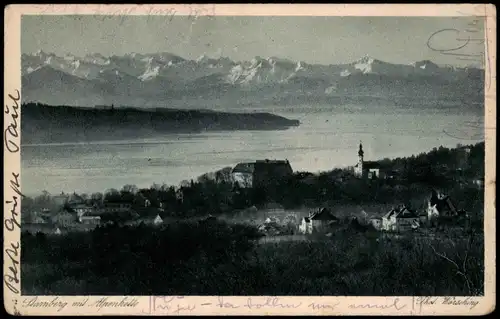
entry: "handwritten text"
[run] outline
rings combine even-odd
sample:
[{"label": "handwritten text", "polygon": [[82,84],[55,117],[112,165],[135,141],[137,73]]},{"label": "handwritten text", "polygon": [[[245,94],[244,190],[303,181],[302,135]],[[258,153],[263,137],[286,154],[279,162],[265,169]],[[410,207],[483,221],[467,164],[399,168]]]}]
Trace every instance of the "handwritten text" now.
[{"label": "handwritten text", "polygon": [[16,96],[9,94],[8,96],[13,105],[5,105],[5,114],[10,115],[10,121],[7,127],[4,132],[4,143],[8,152],[15,153],[19,151],[19,144],[18,140],[20,139],[18,129],[18,119],[19,115],[18,112],[19,106],[20,94],[18,90],[16,90]]}]

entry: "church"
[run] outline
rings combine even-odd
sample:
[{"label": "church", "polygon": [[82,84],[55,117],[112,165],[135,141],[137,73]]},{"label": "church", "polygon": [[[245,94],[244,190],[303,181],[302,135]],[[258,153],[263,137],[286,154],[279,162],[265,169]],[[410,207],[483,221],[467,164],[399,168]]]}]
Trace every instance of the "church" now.
[{"label": "church", "polygon": [[361,141],[359,145],[358,156],[358,161],[354,168],[354,175],[359,178],[367,178],[369,179],[382,178],[381,174],[383,174],[380,167],[379,163],[375,162],[368,161],[364,161],[364,153]]}]

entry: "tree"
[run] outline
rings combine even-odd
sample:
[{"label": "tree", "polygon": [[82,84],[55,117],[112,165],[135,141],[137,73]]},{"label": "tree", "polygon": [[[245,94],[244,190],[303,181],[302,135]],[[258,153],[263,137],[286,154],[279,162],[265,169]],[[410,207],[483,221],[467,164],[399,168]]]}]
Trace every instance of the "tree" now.
[{"label": "tree", "polygon": [[125,192],[136,194],[138,191],[138,187],[136,185],[132,185],[128,184],[124,186],[123,185],[122,191]]},{"label": "tree", "polygon": [[120,196],[120,192],[117,190],[113,188],[106,190],[104,194],[104,199],[108,200],[113,199],[119,198]]},{"label": "tree", "polygon": [[102,193],[96,192],[97,193],[92,193],[90,197],[92,201],[97,202],[98,202],[102,201],[104,197]]},{"label": "tree", "polygon": [[216,174],[215,178],[218,183],[225,182],[231,183],[232,179],[231,175],[232,167],[226,167],[216,172]]},{"label": "tree", "polygon": [[188,180],[184,180],[180,182],[180,187],[183,188],[188,187],[190,186],[190,182]]}]

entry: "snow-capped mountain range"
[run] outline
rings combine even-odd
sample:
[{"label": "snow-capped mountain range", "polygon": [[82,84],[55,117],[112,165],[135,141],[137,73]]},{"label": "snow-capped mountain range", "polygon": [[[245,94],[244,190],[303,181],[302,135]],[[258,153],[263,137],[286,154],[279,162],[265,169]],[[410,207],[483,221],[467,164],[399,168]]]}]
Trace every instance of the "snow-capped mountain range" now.
[{"label": "snow-capped mountain range", "polygon": [[483,85],[484,71],[476,68],[457,68],[449,66],[439,66],[430,61],[420,61],[407,65],[389,63],[366,56],[351,63],[336,65],[321,65],[273,57],[266,58],[256,57],[249,61],[236,62],[226,57],[216,58],[202,56],[195,60],[189,60],[170,53],[142,54],[133,53],[124,55],[106,57],[98,53],[79,57],[69,54],[63,56],[39,51],[33,54],[23,54],[21,61],[23,101],[36,101],[49,104],[90,105],[105,103],[147,105],[161,105],[171,100],[189,100],[194,98],[204,100],[238,99],[250,95],[257,100],[262,97],[304,96],[359,95],[403,96],[421,93],[430,96],[466,95],[479,94]]}]

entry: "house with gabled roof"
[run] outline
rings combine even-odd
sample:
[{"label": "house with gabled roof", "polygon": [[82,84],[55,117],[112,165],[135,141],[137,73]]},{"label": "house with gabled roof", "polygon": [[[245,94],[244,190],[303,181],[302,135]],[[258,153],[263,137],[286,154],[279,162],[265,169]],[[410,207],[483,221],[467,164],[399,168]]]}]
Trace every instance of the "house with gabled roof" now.
[{"label": "house with gabled roof", "polygon": [[238,163],[233,169],[231,173],[233,180],[234,184],[235,182],[239,187],[244,188],[251,188],[253,184],[254,169],[255,169],[254,163]]},{"label": "house with gabled roof", "polygon": [[302,218],[301,223],[299,226],[299,232],[305,234],[311,234],[317,232],[323,232],[327,230],[334,224],[338,223],[338,218],[332,214],[328,208],[321,208],[317,210],[310,213],[309,216]]},{"label": "house with gabled roof", "polygon": [[420,228],[420,216],[414,211],[410,209],[404,205],[392,209],[382,217],[382,222],[381,229],[385,231],[396,231],[394,232],[413,230]]},{"label": "house with gabled roof", "polygon": [[432,190],[431,196],[427,202],[427,216],[428,220],[432,225],[439,217],[452,218],[467,217],[467,213],[463,210],[458,210],[451,200],[450,196],[446,195],[440,193],[435,190]]},{"label": "house with gabled roof", "polygon": [[161,218],[159,214],[158,214],[153,221],[154,226],[155,225],[159,225],[163,223],[163,219]]}]

